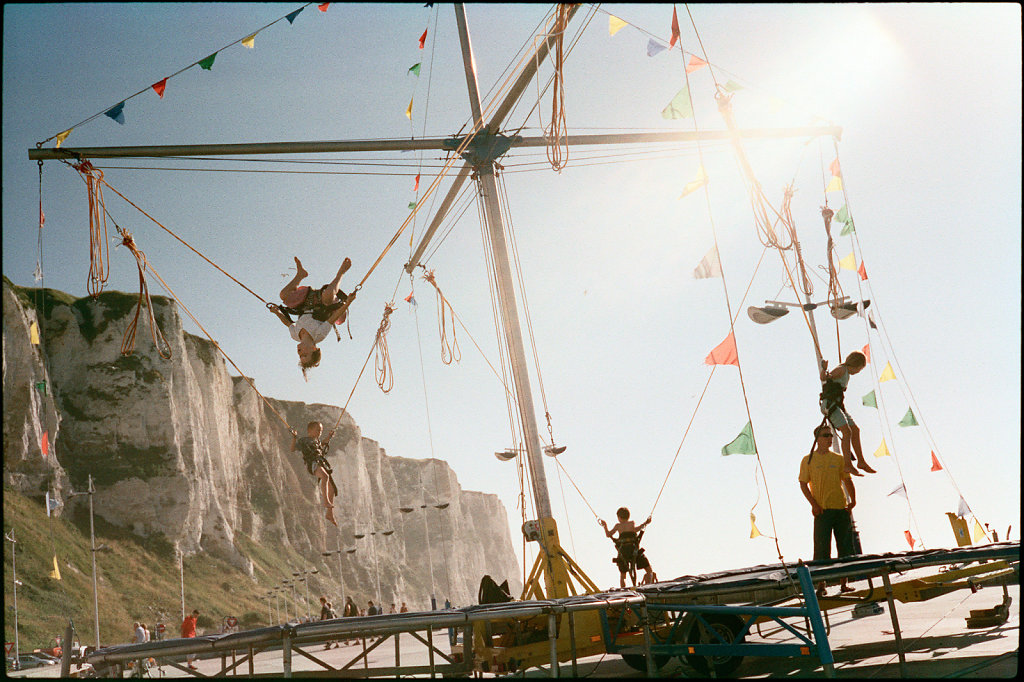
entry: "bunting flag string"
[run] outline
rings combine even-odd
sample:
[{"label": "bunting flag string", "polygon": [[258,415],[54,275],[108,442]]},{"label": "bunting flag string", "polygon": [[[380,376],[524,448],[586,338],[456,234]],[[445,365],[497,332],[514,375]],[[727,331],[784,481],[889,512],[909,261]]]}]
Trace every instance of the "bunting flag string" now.
[{"label": "bunting flag string", "polygon": [[694,270],[693,275],[696,279],[707,278],[721,277],[723,276],[717,247],[713,246],[712,247]]},{"label": "bunting flag string", "polygon": [[673,98],[665,108],[661,112],[662,117],[669,120],[690,118],[693,114],[693,111],[688,89],[684,86]]},{"label": "bunting flag string", "polygon": [[685,72],[688,74],[692,73],[707,65],[707,62],[700,58],[695,55],[691,55],[689,62],[685,68]]},{"label": "bunting flag string", "polygon": [[879,378],[879,383],[895,379],[896,378],[890,363],[887,363],[882,373]]},{"label": "bunting flag string", "polygon": [[907,412],[904,416],[898,423],[899,426],[904,427],[913,426],[917,426],[918,423],[910,407]]},{"label": "bunting flag string", "polygon": [[678,198],[681,199],[692,193],[705,185],[710,181],[702,165],[698,169],[697,178],[686,185]]},{"label": "bunting flag string", "polygon": [[738,366],[738,354],[734,334],[731,330],[727,337],[706,356],[705,360],[705,364],[710,365],[733,365]]},{"label": "bunting flag string", "polygon": [[749,420],[737,437],[732,441],[723,447],[721,451],[722,456],[726,456],[734,454],[739,454],[756,455],[757,453],[752,431],[752,425]]},{"label": "bunting flag string", "polygon": [[[74,129],[93,120],[101,115],[105,115],[120,124],[125,125],[124,110],[126,102],[152,89],[162,99],[169,79],[176,77],[196,65],[205,70],[211,70],[215,59],[218,53],[240,42],[245,48],[254,49],[254,41],[257,34],[277,23],[286,19],[291,25],[306,6],[303,6],[269,23],[258,30],[249,34],[244,38],[230,43],[219,50],[201,60],[190,64],[122,100],[114,106],[95,114],[57,134],[39,143],[39,146],[51,140],[55,140],[55,146],[59,148]],[[318,6],[321,12],[326,12],[326,8],[331,3],[324,3]]]}]

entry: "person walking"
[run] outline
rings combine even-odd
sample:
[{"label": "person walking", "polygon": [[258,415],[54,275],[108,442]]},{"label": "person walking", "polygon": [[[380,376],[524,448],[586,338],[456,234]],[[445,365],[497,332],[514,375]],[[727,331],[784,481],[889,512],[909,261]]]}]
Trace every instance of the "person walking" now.
[{"label": "person walking", "polygon": [[[182,638],[196,638],[197,621],[199,614],[198,609],[194,609],[183,621],[181,628],[181,634]],[[198,669],[194,662],[196,657],[194,653],[189,653],[186,658],[189,668],[193,670]]]}]

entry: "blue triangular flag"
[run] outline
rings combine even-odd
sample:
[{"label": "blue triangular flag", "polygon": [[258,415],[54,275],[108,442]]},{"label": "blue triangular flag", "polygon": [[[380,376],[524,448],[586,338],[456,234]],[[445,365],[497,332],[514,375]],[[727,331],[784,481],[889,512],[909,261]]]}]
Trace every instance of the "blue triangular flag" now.
[{"label": "blue triangular flag", "polygon": [[304,8],[300,8],[287,15],[286,14],[286,18],[291,25],[295,19]]},{"label": "blue triangular flag", "polygon": [[647,56],[652,57],[661,52],[667,49],[667,47],[653,39],[649,39],[647,47]]},{"label": "blue triangular flag", "polygon": [[126,122],[123,113],[125,103],[123,101],[105,112],[105,115],[122,125]]}]

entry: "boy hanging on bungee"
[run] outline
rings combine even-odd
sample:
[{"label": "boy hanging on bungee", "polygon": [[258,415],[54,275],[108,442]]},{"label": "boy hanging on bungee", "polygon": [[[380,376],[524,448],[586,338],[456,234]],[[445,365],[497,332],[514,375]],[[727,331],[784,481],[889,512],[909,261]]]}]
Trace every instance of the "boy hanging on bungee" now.
[{"label": "boy hanging on bungee", "polygon": [[[620,507],[616,513],[618,521],[610,530],[603,519],[599,519],[599,523],[605,531],[607,537],[614,540],[618,552],[613,561],[618,567],[620,572],[620,587],[625,587],[626,576],[632,562],[637,568],[646,571],[640,584],[649,584],[656,581],[651,565],[639,543],[639,537],[638,533],[651,523],[651,517],[637,526],[630,518],[630,511],[624,507]],[[618,537],[613,537],[617,531]]]},{"label": "boy hanging on bungee", "polygon": [[312,421],[307,424],[307,436],[300,438],[294,429],[290,430],[293,436],[291,451],[300,450],[308,472],[319,479],[319,487],[326,510],[326,519],[336,526],[338,525],[334,516],[334,503],[338,490],[333,478],[333,471],[326,457],[330,441],[334,434],[334,430],[330,432],[326,441],[319,440],[323,430],[322,422]]},{"label": "boy hanging on bungee", "polygon": [[[819,399],[820,410],[825,417],[822,423],[831,423],[840,433],[842,450],[846,464],[846,472],[852,475],[863,476],[857,467],[868,473],[876,473],[865,460],[862,450],[859,429],[844,405],[844,395],[851,376],[860,372],[867,364],[866,358],[862,352],[854,351],[847,356],[846,360],[830,372],[827,371],[828,360],[822,360],[821,371],[822,390]],[[856,468],[854,464],[854,453],[857,459]]]},{"label": "boy hanging on bungee", "polygon": [[[325,338],[336,323],[341,323],[346,319],[348,307],[356,295],[355,291],[347,295],[339,289],[340,280],[351,266],[351,258],[345,258],[334,279],[318,289],[298,285],[309,274],[295,256],[296,274],[280,293],[283,305],[268,303],[267,307],[287,326],[293,339],[298,342],[297,351],[304,377],[308,369],[320,365],[321,351],[316,345]],[[293,321],[290,315],[295,315],[297,319]]]}]

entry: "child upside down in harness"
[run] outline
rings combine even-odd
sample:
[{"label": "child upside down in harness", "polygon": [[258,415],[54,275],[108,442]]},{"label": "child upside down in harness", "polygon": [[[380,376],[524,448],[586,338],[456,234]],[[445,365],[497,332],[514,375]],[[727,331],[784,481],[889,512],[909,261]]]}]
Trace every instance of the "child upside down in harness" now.
[{"label": "child upside down in harness", "polygon": [[[347,295],[339,290],[340,279],[351,266],[351,260],[346,258],[332,281],[318,289],[298,285],[308,274],[297,257],[295,257],[297,272],[290,282],[281,290],[280,295],[283,305],[267,304],[268,308],[289,328],[290,335],[298,342],[297,351],[304,377],[308,368],[319,366],[322,351],[316,345],[328,335],[334,324],[342,322],[346,319],[349,302],[355,298],[355,292]],[[294,315],[298,318],[293,322],[290,315]]]},{"label": "child upside down in harness", "polygon": [[[323,430],[322,422],[312,421],[307,424],[307,437],[299,438],[296,430],[291,430],[293,437],[291,451],[300,450],[308,472],[319,479],[319,487],[326,510],[326,519],[336,526],[338,525],[334,516],[334,500],[337,495],[337,488],[332,476],[333,471],[326,457],[329,443],[319,440]],[[334,434],[332,430],[327,440]]]},{"label": "child upside down in harness", "polygon": [[[632,561],[637,568],[646,571],[640,584],[651,584],[657,580],[643,549],[639,547],[639,540],[638,533],[651,523],[651,517],[637,527],[630,518],[630,513],[627,508],[623,507],[617,510],[618,523],[609,530],[604,520],[599,520],[599,524],[604,528],[606,535],[614,541],[619,552],[612,562],[618,566],[620,573],[620,587],[625,587],[625,580]],[[612,537],[617,531],[618,537]]]}]

